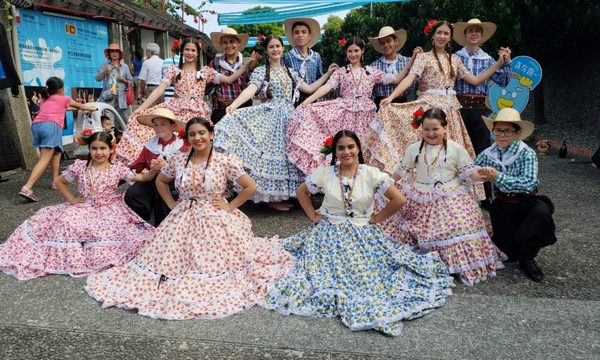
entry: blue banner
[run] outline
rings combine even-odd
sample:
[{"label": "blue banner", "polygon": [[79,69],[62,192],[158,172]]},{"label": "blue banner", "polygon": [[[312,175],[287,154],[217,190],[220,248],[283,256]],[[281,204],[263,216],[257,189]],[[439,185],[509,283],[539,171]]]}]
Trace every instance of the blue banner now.
[{"label": "blue banner", "polygon": [[[71,88],[102,88],[102,83],[95,80],[95,76],[101,64],[106,61],[103,52],[108,43],[108,28],[106,23],[97,20],[75,19],[64,17],[47,15],[33,10],[21,9],[20,14],[21,21],[18,27],[18,38],[21,57],[22,74],[23,84],[27,87],[38,87],[45,86],[47,79],[53,76],[63,79],[65,86],[65,95],[71,96]],[[67,118],[67,126],[62,135],[66,136],[72,135],[72,116],[69,111]]]}]

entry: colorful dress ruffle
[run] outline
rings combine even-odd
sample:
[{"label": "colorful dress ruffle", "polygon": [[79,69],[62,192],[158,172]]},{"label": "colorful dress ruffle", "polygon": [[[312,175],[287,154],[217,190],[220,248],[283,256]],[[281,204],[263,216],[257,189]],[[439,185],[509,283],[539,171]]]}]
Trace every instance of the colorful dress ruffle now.
[{"label": "colorful dress ruffle", "polygon": [[[284,151],[287,144],[286,139],[289,117],[294,109],[292,100],[297,94],[297,89],[292,88],[292,82],[285,67],[271,68],[269,85],[265,80],[266,68],[262,66],[255,68],[251,75],[250,84],[256,85],[263,96],[267,88],[272,95],[271,99],[259,105],[238,109],[234,112],[223,117],[215,127],[214,146],[239,157],[249,174],[255,181],[257,185],[257,190],[253,198],[253,202],[276,202],[294,197],[301,180],[301,173],[289,160]],[[291,70],[296,86],[300,85],[301,80],[295,72]]]},{"label": "colorful dress ruffle", "polygon": [[207,171],[205,164],[186,164],[188,154],[175,154],[162,171],[164,175],[175,179],[175,185],[180,192],[179,202],[157,229],[155,239],[144,248],[136,258],[123,266],[110,269],[88,277],[86,289],[90,295],[103,303],[103,307],[116,306],[131,309],[137,309],[139,314],[159,319],[221,318],[240,312],[256,303],[264,297],[272,283],[287,272],[292,267],[292,257],[284,250],[282,241],[277,238],[259,238],[253,236],[250,219],[239,210],[225,211],[212,205],[212,199],[222,199],[228,188],[228,182],[233,182],[245,173],[237,157],[213,152]]},{"label": "colorful dress ruffle", "polygon": [[124,203],[122,194],[115,193],[120,180],[131,181],[134,175],[130,169],[119,163],[111,164],[107,170],[99,171],[92,167],[86,168],[86,161],[77,160],[61,174],[69,181],[77,180],[79,192],[85,201],[75,205],[65,203],[41,209],[17,228],[4,244],[0,245],[0,270],[22,280],[30,279],[50,274],[67,274],[73,276],[83,276],[116,265],[122,265],[134,257],[145,243],[153,238],[154,228],[139,217]]},{"label": "colorful dress ruffle", "polygon": [[[202,117],[210,121],[211,109],[207,103],[203,101],[206,85],[212,81],[216,74],[215,70],[207,66],[202,67],[198,72],[181,71],[177,66],[173,65],[168,69],[166,75],[161,81],[167,83],[170,87],[173,83],[175,87],[175,97],[161,103],[148,108],[140,113],[130,117],[128,124],[127,129],[123,134],[116,151],[117,159],[123,161],[128,164],[136,160],[143,147],[155,134],[152,128],[148,126],[142,125],[136,120],[138,116],[152,113],[155,109],[162,108],[170,109],[180,120],[186,122],[195,117]],[[180,80],[175,81],[178,74],[181,74]]]},{"label": "colorful dress ruffle", "polygon": [[295,164],[304,174],[311,174],[315,168],[328,165],[329,161],[320,151],[324,140],[330,136],[334,136],[339,130],[350,130],[355,132],[362,140],[371,123],[377,116],[375,103],[370,99],[374,85],[380,83],[386,84],[394,81],[394,75],[385,73],[371,66],[367,67],[350,70],[346,67],[338,69],[332,74],[327,83],[334,89],[340,88],[341,97],[333,100],[314,103],[304,106],[298,107],[291,117],[287,133],[288,141],[286,152],[291,162]]},{"label": "colorful dress ruffle", "polygon": [[[469,177],[476,169],[466,151],[457,143],[448,140],[448,151],[441,150],[441,146],[425,146],[419,154],[420,143],[412,144],[406,151],[404,162],[395,171],[402,177],[396,184],[409,200],[399,211],[382,224],[383,231],[395,241],[413,246],[423,253],[437,252],[448,267],[450,274],[457,274],[464,284],[471,286],[490,277],[496,276],[496,270],[504,268],[502,261],[507,258],[492,242],[489,236],[486,224],[480,209],[472,194]],[[378,208],[384,207],[386,201],[378,197]],[[435,157],[438,161],[428,167],[427,160],[432,161]],[[415,164],[414,158],[419,155],[419,161]]]},{"label": "colorful dress ruffle", "polygon": [[447,296],[451,294],[452,279],[437,253],[418,254],[409,247],[392,241],[384,234],[379,226],[367,223],[372,211],[373,193],[383,194],[392,183],[387,175],[374,168],[362,164],[355,182],[350,178],[343,178],[344,198],[349,198],[348,185],[354,183],[356,187],[352,193],[352,217],[347,217],[343,207],[337,171],[334,167],[317,168],[306,182],[311,192],[325,192],[325,197],[320,212],[323,216],[322,220],[299,233],[286,239],[286,249],[291,252],[296,261],[292,270],[277,282],[260,306],[288,315],[292,314],[308,316],[340,317],[343,323],[352,330],[363,330],[374,329],[393,336],[400,335],[403,320],[410,320],[424,315],[444,304]]}]

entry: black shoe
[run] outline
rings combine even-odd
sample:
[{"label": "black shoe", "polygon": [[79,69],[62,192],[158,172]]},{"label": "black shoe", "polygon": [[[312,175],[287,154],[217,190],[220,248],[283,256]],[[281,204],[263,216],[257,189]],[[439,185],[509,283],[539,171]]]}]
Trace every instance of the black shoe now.
[{"label": "black shoe", "polygon": [[544,275],[540,268],[537,265],[534,260],[535,259],[520,259],[519,261],[519,265],[520,267],[527,276],[532,280],[536,282],[540,282],[543,279]]},{"label": "black shoe", "polygon": [[491,212],[492,205],[492,201],[488,199],[485,199],[481,201],[479,205],[480,205],[481,208],[488,212]]}]

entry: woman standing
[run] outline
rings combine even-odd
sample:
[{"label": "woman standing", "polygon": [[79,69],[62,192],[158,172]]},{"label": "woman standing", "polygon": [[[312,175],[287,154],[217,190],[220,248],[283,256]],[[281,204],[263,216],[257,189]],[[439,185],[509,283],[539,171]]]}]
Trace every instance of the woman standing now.
[{"label": "woman standing", "polygon": [[[286,137],[289,117],[300,91],[310,94],[324,83],[330,72],[327,73],[310,85],[303,82],[295,71],[281,65],[281,58],[284,52],[283,42],[279,36],[269,35],[264,41],[268,57],[266,65],[258,67],[253,71],[249,85],[227,109],[227,115],[216,125],[215,147],[234,153],[239,157],[251,176],[257,182],[257,192],[253,198],[254,202],[268,202],[270,207],[280,211],[287,211],[292,205],[283,201],[295,196],[295,191],[300,182],[301,173],[288,159],[284,151],[287,144]],[[235,110],[250,99],[259,91],[269,99],[264,103],[256,106]]]},{"label": "woman standing", "polygon": [[124,63],[124,54],[118,44],[114,43],[104,50],[104,55],[108,61],[102,64],[99,71],[96,76],[96,81],[103,81],[103,88],[100,97],[98,101],[109,104],[115,108],[123,120],[127,122],[130,112],[130,107],[127,103],[126,98],[126,91],[128,87],[133,85],[131,82],[133,79],[129,66]]},{"label": "woman standing", "polygon": [[[212,140],[214,136],[212,122],[201,118],[191,118],[186,125],[186,136],[192,147],[189,153],[173,155],[157,179],[157,189],[172,211],[157,229],[154,240],[140,251],[139,256],[123,266],[104,271],[88,278],[86,289],[90,295],[103,303],[103,307],[114,306],[138,309],[139,314],[159,319],[221,318],[238,313],[255,304],[264,297],[269,286],[278,278],[284,275],[291,267],[291,256],[284,250],[279,238],[254,238],[249,218],[237,209],[255,192],[256,184],[244,171],[240,162],[234,155],[226,155],[213,151]],[[228,203],[224,198],[232,181],[242,188],[237,197]],[[177,202],[173,199],[168,184],[174,179],[181,196]]]},{"label": "woman standing", "polygon": [[[376,168],[364,165],[360,142],[355,133],[343,129],[333,137],[331,166],[317,168],[298,189],[298,198],[306,214],[315,223],[307,229],[287,239],[285,247],[296,259],[294,266],[286,276],[277,281],[261,306],[286,314],[310,316],[340,317],[343,323],[352,330],[376,329],[394,337],[400,334],[403,319],[414,319],[430,312],[444,303],[446,298],[451,292],[452,280],[437,253],[419,255],[406,246],[389,240],[377,224],[389,217],[399,209],[406,200],[394,186],[391,178]],[[390,202],[379,212],[373,214],[372,205],[375,193],[383,194]],[[318,192],[325,194],[321,208],[317,212],[313,207],[309,194]]]},{"label": "woman standing", "polygon": [[[229,76],[217,74],[215,70],[207,66],[200,66],[201,46],[196,40],[189,38],[183,40],[181,45],[182,53],[178,66],[173,65],[168,70],[159,87],[155,89],[139,108],[133,114],[130,121],[117,150],[117,155],[129,163],[135,160],[149,139],[154,135],[152,129],[139,123],[137,119],[140,114],[151,114],[156,108],[167,108],[176,114],[181,121],[186,122],[193,117],[199,116],[209,119],[211,111],[209,105],[203,101],[206,84],[210,82],[231,84],[244,74],[252,62],[242,65],[239,70]],[[166,87],[175,85],[175,98],[169,100],[154,106],[151,106],[164,94]]]}]

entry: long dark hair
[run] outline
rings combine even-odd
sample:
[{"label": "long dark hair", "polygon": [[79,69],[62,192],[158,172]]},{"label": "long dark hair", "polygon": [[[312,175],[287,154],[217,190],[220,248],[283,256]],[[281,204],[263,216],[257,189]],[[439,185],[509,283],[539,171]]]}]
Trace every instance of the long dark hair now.
[{"label": "long dark hair", "polygon": [[[434,119],[439,121],[441,125],[445,128],[447,127],[447,115],[442,109],[434,107],[426,111],[423,116],[423,122],[421,125],[422,127],[426,119]],[[417,156],[415,158],[415,164],[417,164],[419,157],[421,153],[425,143],[425,139],[422,139]],[[446,152],[444,156],[444,161],[446,161],[447,150],[447,139],[444,135],[443,142],[443,146],[441,150],[445,150]]]},{"label": "long dark hair", "polygon": [[358,156],[359,164],[365,164],[360,141],[357,135],[353,131],[347,130],[339,130],[335,135],[333,139],[332,150],[332,154],[331,165],[335,165],[337,160],[336,155],[337,142],[343,137],[348,137],[354,140],[354,141],[358,147],[359,151]]},{"label": "long dark hair", "polygon": [[[196,71],[200,71],[201,67],[200,58],[202,53],[202,49],[200,43],[196,40],[192,38],[186,38],[182,40],[181,47],[180,46],[181,52],[178,66],[181,71],[183,68],[184,61],[183,50],[188,43],[192,43],[196,46],[197,52],[196,67]],[[181,72],[176,76],[175,81],[176,83],[181,77]],[[198,81],[202,79],[201,75],[197,80]]]},{"label": "long dark hair", "polygon": [[[105,143],[111,150],[113,147],[113,137],[111,134],[104,131],[98,131],[89,136],[85,141],[88,147],[88,151],[90,150],[91,144],[95,141],[99,141]],[[89,151],[87,160],[86,165],[87,168],[91,161],[91,153]],[[109,163],[113,164],[112,163],[112,153],[109,158]]]},{"label": "long dark hair", "polygon": [[[201,117],[193,117],[186,123],[185,130],[185,137],[187,140],[189,129],[193,124],[199,124],[207,129],[210,133],[214,133],[214,126],[211,121],[208,120]],[[207,159],[205,170],[207,169],[212,156],[213,148],[212,143],[209,151],[209,155]],[[191,149],[186,161],[185,168],[187,166],[195,150],[193,146],[190,146]]]},{"label": "long dark hair", "polygon": [[[272,99],[272,93],[270,89],[270,71],[271,71],[269,59],[267,57],[265,67],[266,67],[265,72],[265,81],[267,85],[266,96],[268,99]],[[263,42],[264,49],[267,49],[270,42],[274,39],[278,40],[281,44],[283,49],[284,47],[283,41],[280,36],[271,34],[266,37]],[[285,63],[284,65],[288,76],[292,83],[292,99],[296,86],[296,82],[294,78],[291,73],[290,68]]]},{"label": "long dark hair", "polygon": [[[344,52],[346,53],[348,49],[351,45],[355,45],[359,47],[360,49],[364,51],[365,47],[365,43],[361,38],[357,37],[353,37],[347,41],[344,47]],[[348,74],[351,70],[351,67],[346,56],[346,71]],[[370,74],[366,68],[363,62],[363,58],[361,57],[360,63],[368,76]],[[364,52],[363,55],[364,57]]]},{"label": "long dark hair", "polygon": [[46,82],[46,86],[41,89],[40,93],[41,97],[45,100],[50,96],[56,94],[60,89],[64,88],[64,81],[57,77],[50,77]]},{"label": "long dark hair", "polygon": [[450,39],[446,45],[445,50],[448,55],[448,59],[450,67],[450,79],[455,79],[456,74],[453,66],[452,65],[452,49],[451,45],[453,36],[453,28],[452,24],[445,20],[441,20],[436,23],[431,29],[429,35],[430,41],[432,48],[431,50],[437,62],[440,71],[445,77],[445,73],[443,69],[442,65],[436,52],[434,42],[433,44],[434,39],[434,35],[438,28],[444,25],[448,26],[450,30]]}]

